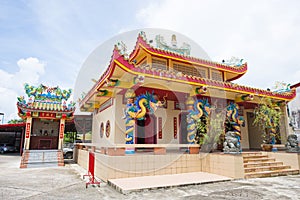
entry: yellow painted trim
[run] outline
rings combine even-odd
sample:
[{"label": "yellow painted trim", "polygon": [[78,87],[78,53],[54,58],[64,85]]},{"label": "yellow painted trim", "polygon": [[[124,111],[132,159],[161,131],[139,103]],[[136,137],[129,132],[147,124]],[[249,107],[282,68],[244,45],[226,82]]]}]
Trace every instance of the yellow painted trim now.
[{"label": "yellow painted trim", "polygon": [[152,56],[149,54],[147,54],[147,63],[150,67],[151,69],[152,67]]},{"label": "yellow painted trim", "polygon": [[186,60],[165,55],[156,53],[151,51],[146,48],[141,44],[139,42],[139,46],[141,46],[144,50],[150,54],[162,57],[169,58],[175,60],[182,61],[180,62],[190,63],[200,66],[200,67],[203,66],[215,69],[224,71],[237,74],[244,74],[248,71],[247,70],[244,72],[236,72],[229,70],[212,67],[212,66],[204,64],[200,64],[196,62]]},{"label": "yellow painted trim", "polygon": [[173,62],[172,59],[169,58],[168,61],[168,69],[172,71],[174,70],[173,66]]},{"label": "yellow painted trim", "polygon": [[[120,67],[126,71],[136,75],[142,75],[146,77],[148,77],[162,79],[169,81],[173,81],[187,84],[191,85],[200,86],[207,86],[210,88],[220,89],[222,90],[234,92],[246,94],[253,94],[253,93],[254,92],[249,92],[232,89],[220,87],[203,84],[186,81],[185,80],[175,79],[164,77],[153,75],[148,75],[150,74],[136,72],[129,69],[125,66],[116,60],[113,61]],[[254,94],[255,96],[268,97],[270,97],[274,99],[284,100],[288,100],[289,99],[277,97],[266,95],[258,94]]]}]

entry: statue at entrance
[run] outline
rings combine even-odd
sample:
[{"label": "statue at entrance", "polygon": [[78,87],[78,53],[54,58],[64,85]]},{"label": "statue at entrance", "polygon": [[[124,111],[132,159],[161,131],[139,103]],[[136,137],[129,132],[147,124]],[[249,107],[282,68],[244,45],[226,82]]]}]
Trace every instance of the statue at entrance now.
[{"label": "statue at entrance", "polygon": [[297,145],[299,144],[297,139],[297,135],[293,134],[289,135],[288,136],[286,145],[287,149],[287,152],[294,152],[299,153],[300,151],[300,147]]},{"label": "statue at entrance", "polygon": [[224,153],[241,153],[242,149],[241,148],[240,140],[241,136],[241,130],[240,125],[245,126],[244,119],[241,115],[240,117],[238,113],[239,106],[235,103],[231,103],[227,106],[226,117],[226,129],[225,140],[223,144],[223,149]]},{"label": "statue at entrance", "polygon": [[241,147],[239,137],[236,133],[237,132],[232,131],[228,131],[225,135],[225,140],[223,144],[223,149],[224,153],[240,153],[241,151]]}]

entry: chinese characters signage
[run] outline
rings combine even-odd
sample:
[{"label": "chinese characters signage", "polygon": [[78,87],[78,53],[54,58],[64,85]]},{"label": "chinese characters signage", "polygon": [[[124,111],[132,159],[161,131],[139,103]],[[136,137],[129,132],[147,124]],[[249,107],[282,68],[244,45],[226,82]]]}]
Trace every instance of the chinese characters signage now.
[{"label": "chinese characters signage", "polygon": [[64,135],[64,124],[60,124],[60,134],[59,132],[60,139],[62,139]]},{"label": "chinese characters signage", "polygon": [[162,117],[159,117],[158,120],[158,138],[161,139],[162,139]]},{"label": "chinese characters signage", "polygon": [[40,111],[40,116],[38,117],[43,118],[55,118],[56,116],[56,114],[55,113],[41,112]]},{"label": "chinese characters signage", "polygon": [[174,117],[173,119],[174,133],[174,139],[177,139],[177,117]]},{"label": "chinese characters signage", "polygon": [[28,138],[29,138],[30,135],[31,123],[26,123],[26,128],[25,137]]}]

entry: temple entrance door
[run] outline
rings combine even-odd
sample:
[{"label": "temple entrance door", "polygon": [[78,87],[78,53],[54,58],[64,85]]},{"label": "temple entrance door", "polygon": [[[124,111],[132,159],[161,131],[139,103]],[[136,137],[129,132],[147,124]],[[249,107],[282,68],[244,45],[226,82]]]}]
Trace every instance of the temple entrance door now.
[{"label": "temple entrance door", "polygon": [[252,149],[261,149],[260,145],[262,144],[261,130],[258,127],[258,126],[253,125],[254,118],[254,114],[249,112],[247,112],[248,132],[249,142],[249,148]]},{"label": "temple entrance door", "polygon": [[187,141],[187,123],[186,118],[187,120],[187,114],[189,113],[185,112],[181,112],[183,113],[180,113],[179,118],[179,128],[180,126],[179,132],[180,130],[179,135],[179,141],[181,144],[185,144],[189,143]]},{"label": "temple entrance door", "polygon": [[30,140],[30,145],[29,149],[32,150],[44,150],[57,149],[58,147],[58,139],[59,125],[59,121],[54,121],[42,119],[34,118],[33,121]]},{"label": "temple entrance door", "polygon": [[153,114],[150,115],[146,114],[145,125],[145,144],[155,144],[157,143],[157,139],[156,122],[156,116]]},{"label": "temple entrance door", "polygon": [[136,136],[135,143],[138,144],[156,144],[157,142],[156,120],[156,118],[154,114],[146,114],[144,120],[137,120],[136,123]]}]

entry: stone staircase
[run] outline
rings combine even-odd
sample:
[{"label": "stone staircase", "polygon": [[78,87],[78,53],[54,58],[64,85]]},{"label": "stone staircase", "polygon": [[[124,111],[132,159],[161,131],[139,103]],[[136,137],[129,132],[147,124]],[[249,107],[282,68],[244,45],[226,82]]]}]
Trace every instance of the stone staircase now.
[{"label": "stone staircase", "polygon": [[20,168],[24,168],[43,167],[47,167],[64,166],[64,162],[63,153],[61,150],[25,150],[22,155],[21,161]]},{"label": "stone staircase", "polygon": [[299,174],[299,170],[295,169],[291,169],[291,166],[284,165],[283,162],[277,161],[273,158],[268,157],[268,155],[261,154],[263,153],[261,152],[246,152],[242,154],[243,156],[244,168],[245,178],[255,178],[266,177],[281,176]]}]

